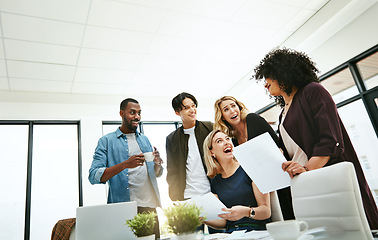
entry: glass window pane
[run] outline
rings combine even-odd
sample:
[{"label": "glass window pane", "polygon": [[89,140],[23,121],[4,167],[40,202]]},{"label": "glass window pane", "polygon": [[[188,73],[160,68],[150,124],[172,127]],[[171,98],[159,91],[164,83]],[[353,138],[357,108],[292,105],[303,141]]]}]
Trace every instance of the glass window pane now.
[{"label": "glass window pane", "polygon": [[[157,179],[160,195],[161,200],[162,208],[168,207],[172,202],[169,196],[168,189],[168,185],[166,179],[167,172],[166,161],[167,163],[166,156],[166,148],[165,150],[166,136],[167,136],[176,129],[175,124],[174,123],[170,124],[143,124],[144,133],[148,138],[152,146],[157,148],[164,163],[163,162],[164,171],[162,176]],[[161,208],[158,208],[157,211],[159,216],[159,220],[160,226],[163,226],[166,221],[166,217],[165,217]],[[162,236],[164,235],[164,232],[161,232]]]},{"label": "glass window pane", "polygon": [[2,184],[2,192],[0,200],[0,207],[1,217],[0,222],[1,228],[0,235],[0,239],[16,240],[23,239],[24,235],[25,208],[26,190],[27,162],[28,140],[28,125],[0,125],[0,161],[2,169],[0,176],[0,181]]},{"label": "glass window pane", "polygon": [[349,136],[357,153],[359,159],[370,187],[370,188],[376,192],[378,192],[378,152],[375,150],[378,145],[378,140],[370,120],[361,99],[352,103],[338,109],[341,118],[347,130]]},{"label": "glass window pane", "polygon": [[360,94],[359,93],[352,76],[350,72],[349,68],[347,68],[330,77],[322,81],[321,84],[329,91],[333,98],[336,104],[337,103],[338,103],[358,94]]},{"label": "glass window pane", "polygon": [[277,105],[273,107],[266,111],[261,114],[260,114],[272,127],[276,132],[278,128],[278,124],[279,116],[281,112],[282,108],[279,106]]},{"label": "glass window pane", "polygon": [[357,63],[357,65],[360,71],[361,75],[365,82],[367,90],[375,87],[378,86],[378,52],[364,59]]},{"label": "glass window pane", "polygon": [[103,124],[102,126],[103,136],[109,133],[116,131],[119,126],[120,128],[121,123],[117,124]]},{"label": "glass window pane", "polygon": [[58,220],[75,217],[79,199],[78,194],[78,152],[77,125],[34,125],[33,152],[31,210],[31,225],[30,240],[51,239],[51,231]]},{"label": "glass window pane", "polygon": [[166,167],[166,152],[165,145],[167,136],[176,129],[174,123],[170,124],[143,124],[144,133],[148,138],[152,146],[155,146],[158,150],[163,161],[164,161],[163,165],[164,169],[163,175],[157,179],[160,193],[161,200],[163,208],[168,206],[171,202],[168,192],[168,185],[166,181],[167,168]]}]

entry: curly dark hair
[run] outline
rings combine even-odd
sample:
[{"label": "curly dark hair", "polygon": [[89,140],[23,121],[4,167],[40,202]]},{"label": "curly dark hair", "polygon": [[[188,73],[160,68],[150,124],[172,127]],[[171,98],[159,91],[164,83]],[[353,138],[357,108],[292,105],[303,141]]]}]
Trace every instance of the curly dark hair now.
[{"label": "curly dark hair", "polygon": [[[315,67],[315,63],[304,53],[296,51],[292,49],[282,48],[284,49],[275,49],[270,52],[261,60],[259,65],[255,67],[254,71],[255,73],[252,77],[258,81],[268,78],[277,81],[280,87],[286,94],[290,95],[294,86],[298,88],[298,90],[302,88],[309,83],[314,82],[319,82],[317,74],[320,71]],[[283,107],[286,105],[282,96],[273,96],[277,104]]]}]

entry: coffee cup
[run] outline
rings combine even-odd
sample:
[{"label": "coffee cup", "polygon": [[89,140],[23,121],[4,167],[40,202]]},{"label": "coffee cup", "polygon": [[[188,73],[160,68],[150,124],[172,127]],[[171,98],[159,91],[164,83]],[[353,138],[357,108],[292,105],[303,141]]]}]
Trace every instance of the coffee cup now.
[{"label": "coffee cup", "polygon": [[286,220],[288,221],[283,221],[268,223],[266,226],[267,230],[271,237],[275,240],[290,240],[297,239],[304,231],[308,230],[308,225],[305,221],[291,220]]},{"label": "coffee cup", "polygon": [[153,152],[145,152],[147,153],[143,153],[145,160],[145,161],[150,162],[154,160],[154,157]]}]

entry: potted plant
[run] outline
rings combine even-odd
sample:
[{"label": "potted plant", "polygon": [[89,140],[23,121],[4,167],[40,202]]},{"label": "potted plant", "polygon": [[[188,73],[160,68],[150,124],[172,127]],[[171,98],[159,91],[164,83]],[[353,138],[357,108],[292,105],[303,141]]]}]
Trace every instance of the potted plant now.
[{"label": "potted plant", "polygon": [[196,235],[195,231],[197,227],[201,225],[205,218],[201,218],[202,208],[198,207],[194,204],[184,203],[178,203],[171,206],[163,210],[164,213],[167,219],[167,226],[169,231],[176,235],[170,239],[183,239],[181,240],[187,239],[194,240]]},{"label": "potted plant", "polygon": [[127,220],[126,221],[125,225],[129,226],[134,234],[138,239],[149,240],[155,240],[154,228],[155,226],[155,219],[157,215],[155,212],[149,212],[147,213],[139,213],[135,215],[133,219]]}]

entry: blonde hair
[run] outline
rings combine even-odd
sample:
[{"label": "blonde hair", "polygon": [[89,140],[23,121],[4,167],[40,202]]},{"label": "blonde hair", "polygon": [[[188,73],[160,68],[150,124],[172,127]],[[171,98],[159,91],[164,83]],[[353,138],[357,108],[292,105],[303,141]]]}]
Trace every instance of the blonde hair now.
[{"label": "blonde hair", "polygon": [[215,177],[218,173],[219,174],[222,169],[221,165],[219,163],[216,158],[212,156],[211,152],[212,148],[212,141],[215,135],[216,134],[222,131],[220,130],[212,130],[207,136],[204,141],[203,146],[204,157],[207,170],[207,176],[209,176],[211,178]]},{"label": "blonde hair", "polygon": [[[204,141],[203,148],[205,162],[207,170],[207,174],[210,178],[214,178],[217,174],[220,174],[223,169],[223,168],[220,164],[216,158],[217,157],[212,156],[211,151],[213,147],[212,145],[214,136],[218,133],[221,132],[225,134],[225,133],[218,129],[219,130],[214,130],[210,132],[207,136]],[[232,160],[237,161],[234,156]]]},{"label": "blonde hair", "polygon": [[223,119],[222,111],[220,107],[220,105],[223,101],[230,100],[235,102],[239,108],[241,114],[240,118],[242,119],[240,120],[245,120],[249,112],[249,111],[243,103],[239,101],[235,98],[231,96],[223,96],[215,102],[214,107],[215,112],[215,116],[214,129],[218,129],[225,133],[229,136],[231,137],[235,137],[236,133],[236,132],[233,128],[228,122]]}]

